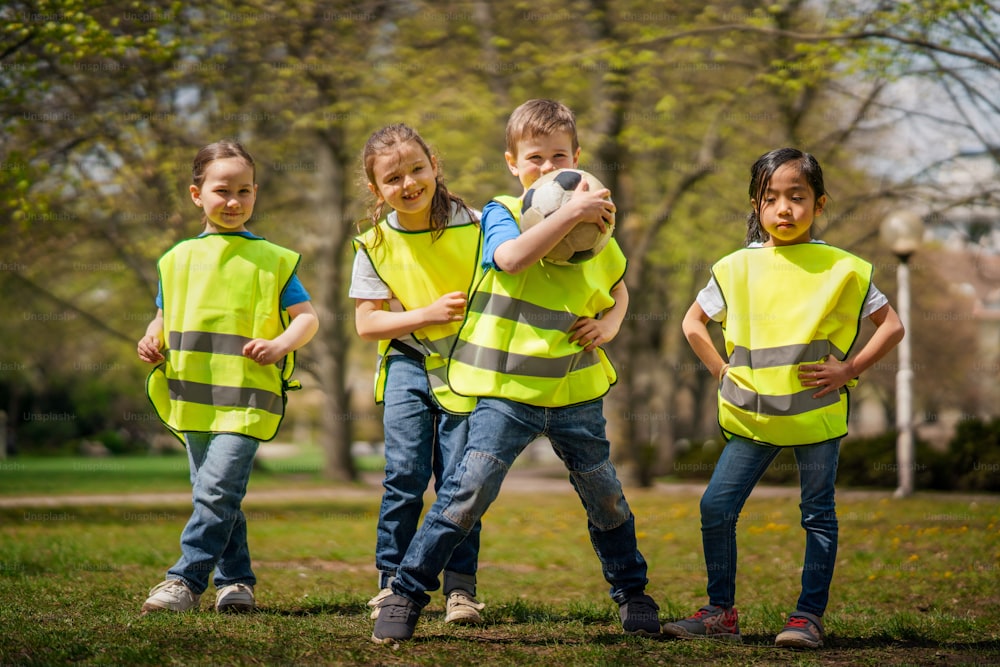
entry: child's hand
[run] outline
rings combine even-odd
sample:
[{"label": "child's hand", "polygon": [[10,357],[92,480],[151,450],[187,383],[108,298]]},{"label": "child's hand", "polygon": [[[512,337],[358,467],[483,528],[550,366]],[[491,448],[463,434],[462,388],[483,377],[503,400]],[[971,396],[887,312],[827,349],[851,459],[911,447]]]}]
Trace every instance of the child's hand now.
[{"label": "child's hand", "polygon": [[610,198],[610,191],[606,187],[590,193],[588,180],[583,179],[577,187],[567,205],[571,206],[575,218],[580,222],[587,222],[597,224],[603,233],[607,229],[607,225],[616,209]]},{"label": "child's hand", "polygon": [[831,356],[828,356],[818,364],[807,364],[799,366],[798,377],[804,387],[823,387],[820,391],[812,395],[813,398],[819,398],[843,387],[855,377],[853,366],[846,362],[842,362]]},{"label": "child's hand", "polygon": [[571,327],[570,341],[584,347],[585,352],[592,351],[600,345],[610,341],[618,334],[618,328],[603,319],[595,319],[581,316]]},{"label": "child's hand", "polygon": [[286,356],[288,350],[274,340],[257,338],[252,340],[245,345],[243,349],[243,356],[254,361],[263,366],[274,364],[279,360]]},{"label": "child's hand", "polygon": [[143,361],[149,363],[158,363],[166,359],[161,352],[162,342],[158,337],[150,335],[145,335],[138,343],[137,350],[139,358]]},{"label": "child's hand", "polygon": [[458,291],[445,294],[429,305],[425,307],[425,312],[430,324],[442,324],[454,321],[461,321],[464,317],[466,305],[466,297],[465,293]]}]

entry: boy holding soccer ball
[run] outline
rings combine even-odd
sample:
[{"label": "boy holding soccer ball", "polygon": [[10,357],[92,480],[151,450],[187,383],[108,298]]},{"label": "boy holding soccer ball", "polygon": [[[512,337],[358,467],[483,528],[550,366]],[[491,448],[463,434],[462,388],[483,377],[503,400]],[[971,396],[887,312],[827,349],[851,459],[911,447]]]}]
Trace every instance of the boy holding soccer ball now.
[{"label": "boy holding soccer ball", "polygon": [[[578,222],[601,224],[615,211],[606,190],[589,191],[583,182],[568,203],[523,234],[518,226],[520,200],[513,197],[496,198],[483,209],[484,275],[469,300],[468,313],[449,363],[448,382],[455,392],[480,398],[470,418],[468,445],[456,472],[446,479],[402,561],[392,585],[393,594],[382,601],[371,639],[383,643],[409,639],[450,555],[497,497],[503,480],[517,456],[538,436],[546,436],[570,472],[570,479],[587,512],[589,533],[626,633],[651,636],[660,634],[657,603],[645,593],[647,565],[637,547],[634,519],[609,456],[601,400],[617,376],[601,345],[617,335],[629,301],[623,278],[626,261],[614,239],[595,257],[578,265],[562,266],[540,261]],[[580,152],[573,113],[562,104],[548,100],[530,100],[516,109],[508,120],[506,161],[525,191],[545,172],[577,166]]]}]

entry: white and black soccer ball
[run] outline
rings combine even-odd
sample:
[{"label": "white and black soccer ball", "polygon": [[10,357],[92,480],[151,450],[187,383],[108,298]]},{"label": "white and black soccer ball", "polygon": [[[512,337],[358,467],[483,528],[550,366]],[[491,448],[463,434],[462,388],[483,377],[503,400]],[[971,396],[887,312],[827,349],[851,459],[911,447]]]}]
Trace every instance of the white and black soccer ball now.
[{"label": "white and black soccer ball", "polygon": [[[521,224],[522,230],[526,230],[537,224],[560,208],[568,200],[584,178],[588,181],[590,191],[602,190],[605,186],[595,177],[586,171],[575,169],[560,169],[544,175],[537,180],[525,194],[522,201]],[[606,245],[613,235],[615,219],[612,214],[603,233],[598,224],[590,222],[580,222],[544,257],[545,261],[557,264],[565,265],[583,262],[597,255]]]}]

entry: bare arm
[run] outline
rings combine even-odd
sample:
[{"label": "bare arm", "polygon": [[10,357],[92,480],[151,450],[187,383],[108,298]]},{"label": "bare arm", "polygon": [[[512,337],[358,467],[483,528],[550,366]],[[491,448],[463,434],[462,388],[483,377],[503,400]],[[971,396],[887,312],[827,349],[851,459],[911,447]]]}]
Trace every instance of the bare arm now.
[{"label": "bare arm", "polygon": [[503,271],[509,273],[519,273],[542,259],[577,224],[583,221],[592,222],[601,226],[602,230],[606,228],[605,220],[616,210],[614,204],[606,198],[611,193],[606,189],[590,192],[588,182],[583,180],[574,192],[573,197],[555,212],[533,227],[525,231],[517,237],[501,243],[494,253],[493,262]]},{"label": "bare arm", "polygon": [[615,299],[615,303],[607,310],[603,314],[600,319],[590,318],[579,318],[571,328],[572,333],[570,339],[585,347],[585,351],[591,351],[600,345],[607,343],[616,337],[625,318],[629,302],[629,295],[624,280],[617,283],[611,290],[611,296]]},{"label": "bare arm", "polygon": [[145,334],[138,343],[137,350],[140,359],[148,363],[157,363],[165,359],[161,351],[163,344],[163,314],[162,309],[158,309],[154,318],[148,325]]},{"label": "bare arm", "polygon": [[289,326],[278,336],[271,340],[258,338],[250,341],[243,347],[243,356],[252,359],[261,365],[273,364],[290,353],[302,347],[312,339],[318,330],[319,326],[318,316],[310,301],[306,301],[289,307],[287,311],[291,319]]},{"label": "bare arm", "polygon": [[409,334],[422,327],[433,324],[442,324],[463,319],[466,305],[466,295],[462,292],[456,291],[445,294],[429,305],[409,311],[393,312],[384,309],[385,300],[376,299],[356,299],[356,329],[360,337],[365,340],[386,340]]},{"label": "bare arm", "polygon": [[842,362],[830,356],[819,364],[807,364],[800,366],[798,376],[803,385],[807,387],[823,387],[812,397],[817,398],[834,391],[838,390],[877,362],[896,346],[904,336],[905,332],[898,315],[891,305],[887,304],[868,317],[877,326],[874,334],[856,355]]},{"label": "bare arm", "polygon": [[728,365],[717,349],[708,331],[707,323],[711,320],[696,301],[691,306],[685,315],[682,322],[682,330],[692,349],[713,376],[720,380],[727,369]]}]

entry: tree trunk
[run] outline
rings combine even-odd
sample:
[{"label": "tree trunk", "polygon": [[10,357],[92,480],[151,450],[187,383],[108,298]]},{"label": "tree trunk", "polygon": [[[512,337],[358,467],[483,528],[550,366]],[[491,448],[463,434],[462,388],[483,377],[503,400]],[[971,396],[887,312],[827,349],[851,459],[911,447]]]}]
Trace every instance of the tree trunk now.
[{"label": "tree trunk", "polygon": [[319,279],[317,307],[320,323],[316,354],[318,375],[325,397],[320,422],[319,440],[324,454],[324,477],[340,481],[356,481],[358,475],[351,453],[352,442],[350,396],[347,386],[346,359],[353,318],[344,316],[346,290],[343,267],[346,245],[351,228],[346,219],[345,190],[348,170],[336,147],[337,136],[323,136],[317,141],[316,202],[319,215],[319,239],[316,247],[317,275]]}]

